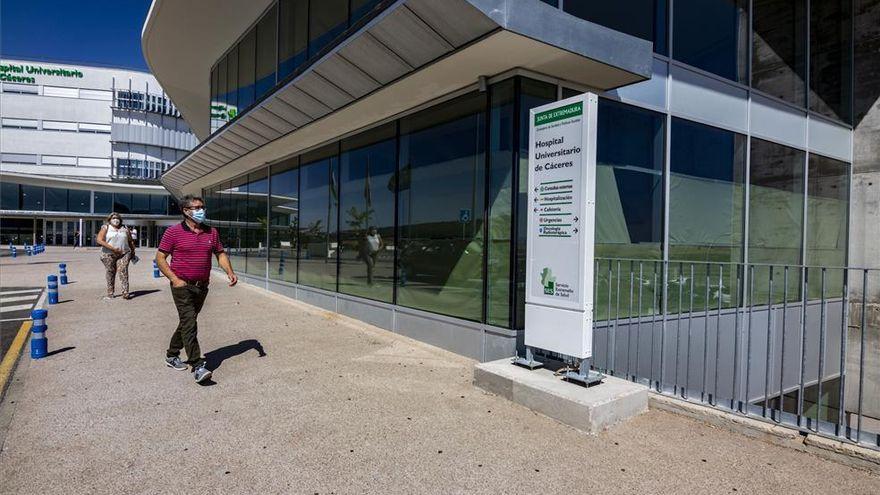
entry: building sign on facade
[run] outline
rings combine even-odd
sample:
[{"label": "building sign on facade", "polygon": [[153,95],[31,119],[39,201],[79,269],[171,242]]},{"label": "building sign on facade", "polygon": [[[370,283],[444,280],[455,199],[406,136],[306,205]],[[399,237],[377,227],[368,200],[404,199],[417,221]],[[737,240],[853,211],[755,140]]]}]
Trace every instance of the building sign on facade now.
[{"label": "building sign on facade", "polygon": [[525,345],[584,359],[592,356],[592,304],[595,208],[596,144],[596,95],[588,93],[532,109],[530,117],[527,261],[525,323]]},{"label": "building sign on facade", "polygon": [[53,68],[30,64],[0,64],[0,81],[21,83],[36,84],[36,78],[33,76],[50,76],[72,78],[84,78],[84,73],[77,69],[69,69],[57,67]]}]

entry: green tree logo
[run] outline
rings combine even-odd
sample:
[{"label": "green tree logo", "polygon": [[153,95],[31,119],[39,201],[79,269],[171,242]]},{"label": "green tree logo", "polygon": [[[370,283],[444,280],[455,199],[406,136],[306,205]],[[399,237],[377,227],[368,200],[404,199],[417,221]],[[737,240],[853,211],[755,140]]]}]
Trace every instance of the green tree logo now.
[{"label": "green tree logo", "polygon": [[555,295],[555,284],[556,278],[553,274],[551,269],[547,267],[544,267],[541,273],[541,283],[544,289],[544,294],[549,295]]}]

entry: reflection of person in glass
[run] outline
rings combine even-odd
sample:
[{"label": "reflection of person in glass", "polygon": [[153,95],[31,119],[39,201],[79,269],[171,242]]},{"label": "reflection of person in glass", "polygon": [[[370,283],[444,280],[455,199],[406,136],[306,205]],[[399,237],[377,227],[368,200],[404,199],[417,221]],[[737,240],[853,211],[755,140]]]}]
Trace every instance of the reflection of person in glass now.
[{"label": "reflection of person in glass", "polygon": [[359,255],[366,265],[367,273],[367,285],[373,285],[373,274],[375,265],[377,261],[380,250],[385,246],[375,226],[369,226],[361,243]]}]

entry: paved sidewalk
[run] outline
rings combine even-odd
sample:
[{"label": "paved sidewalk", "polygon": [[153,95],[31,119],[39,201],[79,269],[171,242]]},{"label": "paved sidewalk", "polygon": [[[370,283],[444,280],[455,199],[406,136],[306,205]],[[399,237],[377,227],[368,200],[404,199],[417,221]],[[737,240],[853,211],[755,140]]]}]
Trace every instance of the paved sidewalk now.
[{"label": "paved sidewalk", "polygon": [[11,416],[0,453],[0,493],[734,493],[880,493],[880,478],[808,454],[768,444],[655,410],[593,438],[473,387],[471,360],[244,286],[230,289],[216,279],[199,323],[202,348],[216,367],[214,386],[196,386],[188,372],[171,371],[161,362],[177,317],[165,282],[153,279],[147,251],[131,276],[135,300],[103,301],[103,269],[95,252],[79,253],[51,248],[32,264],[4,257],[0,266],[3,286],[41,285],[56,262],[67,260],[73,284],[62,287],[61,304],[49,307],[49,350],[69,349],[36,362],[24,356],[0,411],[0,418]]}]

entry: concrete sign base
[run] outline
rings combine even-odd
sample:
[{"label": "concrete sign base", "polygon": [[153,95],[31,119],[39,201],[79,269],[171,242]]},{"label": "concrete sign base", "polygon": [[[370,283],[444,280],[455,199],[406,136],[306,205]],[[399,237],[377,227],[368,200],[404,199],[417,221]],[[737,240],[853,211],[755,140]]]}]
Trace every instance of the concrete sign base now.
[{"label": "concrete sign base", "polygon": [[510,358],[477,364],[474,369],[474,383],[477,387],[500,396],[590,434],[596,434],[619,422],[629,419],[648,410],[648,387],[613,377],[604,377],[601,385],[588,388],[564,381],[549,370],[543,369],[531,371],[512,364]]}]

